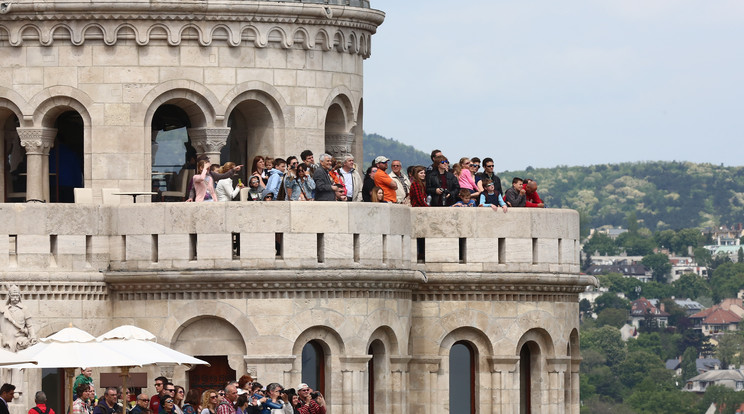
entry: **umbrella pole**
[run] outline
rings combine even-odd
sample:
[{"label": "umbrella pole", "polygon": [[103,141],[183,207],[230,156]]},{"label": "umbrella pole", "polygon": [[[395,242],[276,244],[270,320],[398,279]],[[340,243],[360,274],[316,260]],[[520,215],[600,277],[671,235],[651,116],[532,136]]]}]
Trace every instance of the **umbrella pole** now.
[{"label": "umbrella pole", "polygon": [[65,368],[65,377],[67,384],[66,388],[67,390],[66,397],[68,400],[68,413],[72,413],[73,403],[73,398],[72,400],[73,392],[73,385],[75,370],[74,368]]},{"label": "umbrella pole", "polygon": [[128,381],[129,375],[129,371],[130,367],[121,367],[121,371],[120,375],[122,384],[122,395],[124,399],[123,404],[125,413],[128,408],[129,400]]}]

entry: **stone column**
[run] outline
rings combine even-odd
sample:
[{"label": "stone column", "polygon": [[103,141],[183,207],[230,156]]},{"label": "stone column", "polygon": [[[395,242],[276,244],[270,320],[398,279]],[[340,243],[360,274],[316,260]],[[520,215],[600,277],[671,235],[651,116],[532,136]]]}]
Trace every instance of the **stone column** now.
[{"label": "stone column", "polygon": [[391,384],[389,388],[391,393],[390,398],[391,414],[401,414],[409,412],[408,401],[408,381],[407,377],[408,373],[408,365],[411,359],[411,356],[402,356],[398,357],[390,357],[391,371]]},{"label": "stone column", "polygon": [[550,413],[562,414],[566,413],[565,388],[566,385],[564,381],[565,373],[570,365],[571,361],[570,358],[562,358],[546,359],[549,379],[549,399],[548,403],[550,408]]},{"label": "stone column", "polygon": [[571,359],[571,370],[570,374],[571,382],[568,386],[570,386],[569,414],[579,414],[580,410],[580,379],[579,375],[580,369],[581,358]]},{"label": "stone column", "polygon": [[21,145],[25,148],[27,156],[27,177],[26,200],[40,200],[49,201],[48,155],[57,133],[57,129],[51,128],[26,128],[18,127],[17,131],[20,139]]},{"label": "stone column", "polygon": [[[418,380],[416,384],[412,384],[410,392],[415,392],[416,394],[410,402],[416,406],[410,408],[411,412],[430,414],[434,414],[442,412],[442,399],[438,397],[441,390],[439,389],[438,380],[442,357],[437,355],[415,357],[410,360],[411,365],[410,368],[414,373],[410,376]],[[402,412],[409,412],[409,407],[405,407],[406,409]]]},{"label": "stone column", "polygon": [[339,159],[344,156],[351,154],[352,150],[351,146],[354,139],[354,134],[350,133],[330,133],[325,135],[325,139],[326,151],[335,158]]},{"label": "stone column", "polygon": [[192,128],[188,129],[188,134],[191,139],[191,144],[196,150],[198,155],[204,155],[208,156],[212,164],[221,164],[220,157],[220,151],[226,144],[230,132],[230,128],[211,127],[212,128]]},{"label": "stone column", "polygon": [[491,366],[492,398],[493,403],[491,412],[497,413],[514,414],[519,413],[519,379],[517,374],[519,367],[519,358],[510,357],[512,358],[489,358],[489,362]]},{"label": "stone column", "polygon": [[361,355],[357,356],[339,357],[342,367],[342,412],[352,414],[364,414],[368,412],[368,398],[367,387],[364,387],[364,376],[367,375],[367,364],[373,355]]}]

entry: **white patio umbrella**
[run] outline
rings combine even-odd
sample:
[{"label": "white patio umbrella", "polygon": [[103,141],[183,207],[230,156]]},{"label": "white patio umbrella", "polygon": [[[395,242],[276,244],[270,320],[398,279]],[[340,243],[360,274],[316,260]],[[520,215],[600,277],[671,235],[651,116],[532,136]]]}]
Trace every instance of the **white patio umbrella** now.
[{"label": "white patio umbrella", "polygon": [[4,349],[0,348],[0,366],[12,365],[23,364],[33,364],[33,365],[37,364],[37,361],[27,358],[22,357],[15,353],[8,351]]},{"label": "white patio umbrella", "polygon": [[[124,325],[113,329],[97,338],[97,340],[114,350],[137,361],[139,365],[151,365],[170,364],[187,365],[189,366],[202,364],[209,365],[207,362],[180,352],[155,342],[156,338],[153,334],[148,331],[138,327],[130,325]],[[128,372],[129,368],[123,366],[121,375],[124,390],[127,386]]]},{"label": "white patio umbrella", "polygon": [[[20,351],[17,355],[28,360],[37,361],[37,365],[29,364],[15,365],[9,367],[18,368],[64,368],[68,378],[67,395],[72,395],[72,380],[75,368],[88,367],[140,366],[138,362],[127,355],[120,353],[104,344],[88,333],[77,328],[68,327],[48,337],[40,339],[38,343],[24,350]],[[70,411],[72,408],[72,401],[70,401]]]}]

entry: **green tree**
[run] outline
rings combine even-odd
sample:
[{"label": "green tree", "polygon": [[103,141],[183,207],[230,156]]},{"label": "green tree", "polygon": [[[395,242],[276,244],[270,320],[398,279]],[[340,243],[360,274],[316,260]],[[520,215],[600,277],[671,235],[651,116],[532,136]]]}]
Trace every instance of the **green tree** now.
[{"label": "green tree", "polygon": [[590,312],[592,307],[591,303],[588,299],[584,298],[579,303],[579,310],[582,314],[586,314]]},{"label": "green tree", "polygon": [[629,351],[627,357],[615,368],[620,380],[627,388],[632,389],[636,387],[639,383],[645,379],[651,369],[655,368],[660,369],[664,369],[664,364],[657,354],[645,350]]},{"label": "green tree", "polygon": [[681,378],[683,383],[693,377],[698,375],[698,373],[696,365],[696,361],[699,355],[697,349],[693,347],[688,347],[685,351],[682,356],[681,366],[682,370]]},{"label": "green tree", "polygon": [[662,231],[658,231],[654,234],[654,238],[656,245],[660,248],[666,248],[671,250],[672,242],[676,234],[674,230],[664,230]]},{"label": "green tree", "polygon": [[642,260],[642,264],[648,267],[652,270],[654,280],[661,283],[664,283],[668,274],[670,273],[672,267],[667,255],[661,253],[645,255]]},{"label": "green tree", "polygon": [[618,297],[617,294],[610,292],[606,292],[601,295],[595,299],[595,312],[598,314],[605,309],[610,308],[615,308],[619,309],[630,310],[630,302],[626,299]]},{"label": "green tree", "polygon": [[647,298],[666,298],[670,297],[674,295],[674,288],[670,285],[665,283],[661,283],[656,281],[651,281],[642,285],[640,295]]},{"label": "green tree", "polygon": [[604,233],[595,232],[584,244],[583,251],[587,254],[593,254],[597,252],[601,255],[607,256],[608,255],[614,255],[618,254],[618,248],[615,242],[611,237]]},{"label": "green tree", "polygon": [[693,273],[685,273],[672,283],[675,291],[674,293],[677,298],[686,298],[695,299],[701,296],[710,296],[712,292],[705,279]]},{"label": "green tree", "polygon": [[586,330],[582,330],[580,334],[582,347],[597,350],[604,354],[607,360],[608,366],[614,366],[623,361],[626,354],[626,348],[621,336],[619,329],[611,326],[602,326],[604,327]]},{"label": "green tree", "polygon": [[711,278],[710,283],[713,293],[713,301],[719,302],[723,299],[731,297],[735,297],[738,292],[744,284],[744,263],[729,263],[722,264],[716,268]]},{"label": "green tree", "polygon": [[744,248],[742,247],[740,247],[737,252],[737,263],[744,263]]},{"label": "green tree", "polygon": [[715,403],[718,409],[717,413],[724,414],[734,414],[736,409],[744,402],[744,393],[736,391],[725,386],[719,385],[711,385],[706,388],[706,391],[698,407],[701,413],[707,410],[711,403]]},{"label": "green tree", "polygon": [[725,368],[731,365],[739,366],[742,362],[742,356],[744,356],[744,337],[736,332],[727,332],[719,337],[715,353],[716,357],[721,361],[721,367]]},{"label": "green tree", "polygon": [[632,211],[627,215],[626,219],[628,231],[630,234],[634,235],[638,233],[640,227],[637,216],[636,211]]},{"label": "green tree", "polygon": [[606,308],[599,313],[597,319],[597,326],[599,327],[607,325],[612,326],[617,328],[621,328],[627,321],[628,317],[628,311],[623,309],[611,308]]},{"label": "green tree", "polygon": [[671,250],[675,253],[681,255],[688,255],[688,248],[692,247],[693,249],[698,247],[702,243],[704,238],[698,229],[690,228],[678,230],[672,240]]}]

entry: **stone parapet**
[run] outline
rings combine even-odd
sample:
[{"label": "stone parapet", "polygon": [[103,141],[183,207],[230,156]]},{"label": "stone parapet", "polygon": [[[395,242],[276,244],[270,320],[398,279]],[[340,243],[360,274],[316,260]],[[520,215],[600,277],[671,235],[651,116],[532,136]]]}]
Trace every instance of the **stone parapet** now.
[{"label": "stone parapet", "polygon": [[0,251],[0,263],[7,263],[6,271],[50,270],[140,272],[185,271],[203,269],[234,271],[247,271],[270,268],[275,270],[300,268],[304,270],[353,269],[391,269],[439,273],[437,283],[458,284],[472,279],[480,284],[489,282],[480,275],[487,272],[493,283],[537,283],[541,285],[565,285],[564,277],[578,274],[578,213],[568,210],[512,209],[506,214],[485,209],[420,209],[387,204],[312,202],[235,202],[231,203],[153,203],[120,205],[0,204],[0,220],[5,224],[3,234],[9,240]]}]

